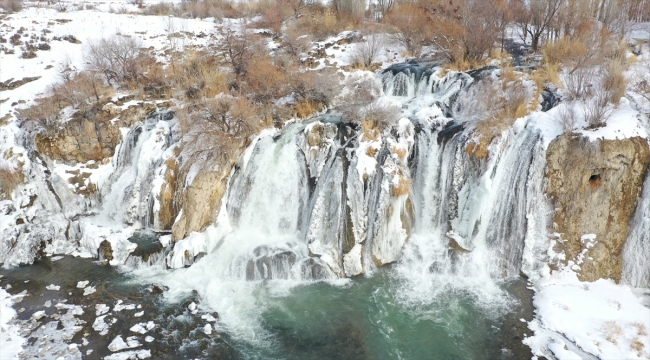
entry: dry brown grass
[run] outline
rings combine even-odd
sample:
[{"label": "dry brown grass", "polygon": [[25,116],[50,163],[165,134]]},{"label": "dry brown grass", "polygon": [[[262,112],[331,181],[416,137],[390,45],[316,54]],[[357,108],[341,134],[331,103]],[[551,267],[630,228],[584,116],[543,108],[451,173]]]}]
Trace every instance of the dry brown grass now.
[{"label": "dry brown grass", "polygon": [[11,198],[14,189],[20,184],[24,181],[24,175],[20,169],[16,169],[3,167],[0,170],[0,192],[4,193],[7,197]]},{"label": "dry brown grass", "polygon": [[623,334],[623,331],[621,327],[614,321],[607,321],[603,326],[603,331],[605,332],[606,340],[616,345],[619,337]]},{"label": "dry brown grass", "polygon": [[406,159],[407,153],[407,149],[402,146],[394,145],[393,145],[391,149],[393,154],[397,155],[397,156],[400,160],[405,161]]},{"label": "dry brown grass", "polygon": [[622,97],[624,97],[626,92],[628,81],[624,74],[625,68],[623,64],[616,60],[608,62],[605,67],[603,86],[609,95],[609,101],[616,106],[618,106]]},{"label": "dry brown grass", "polygon": [[369,141],[377,141],[381,135],[381,131],[379,127],[379,123],[371,118],[363,118],[361,121],[362,130],[363,130],[362,140]]},{"label": "dry brown grass", "polygon": [[632,324],[632,325],[637,328],[637,332],[639,336],[648,336],[648,333],[646,328],[644,324],[639,322],[636,322]]},{"label": "dry brown grass", "polygon": [[641,357],[643,352],[644,346],[644,345],[638,338],[634,338],[630,346],[632,350],[636,351],[638,356]]},{"label": "dry brown grass", "polygon": [[221,70],[218,59],[203,52],[192,52],[187,55],[173,69],[170,65],[166,69],[166,75],[158,75],[171,80],[174,87],[182,91],[186,94],[193,94],[192,99],[208,98],[212,98],[221,93],[228,91],[230,82],[232,81],[232,75]]},{"label": "dry brown grass", "polygon": [[529,114],[536,106],[533,96],[523,84],[520,74],[512,73],[507,68],[505,74],[498,80],[487,78],[482,80],[470,88],[465,96],[461,98],[458,107],[457,116],[475,121],[475,140],[467,144],[465,151],[469,154],[478,158],[487,158],[489,154],[489,146],[492,140],[513,124],[515,120]]},{"label": "dry brown grass", "polygon": [[321,103],[310,99],[306,99],[301,101],[296,104],[295,108],[296,116],[299,118],[304,119],[308,118],[312,116],[318,112],[323,110],[324,105]]},{"label": "dry brown grass", "polygon": [[314,7],[310,12],[300,17],[295,23],[295,27],[300,33],[312,35],[316,40],[323,40],[330,36],[334,36],[344,30],[353,28],[353,26],[338,18],[336,12],[330,8]]},{"label": "dry brown grass", "polygon": [[408,195],[410,191],[411,184],[411,180],[407,178],[403,175],[402,174],[398,174],[398,181],[392,183],[391,192],[392,190],[392,195],[396,197],[399,196]]}]

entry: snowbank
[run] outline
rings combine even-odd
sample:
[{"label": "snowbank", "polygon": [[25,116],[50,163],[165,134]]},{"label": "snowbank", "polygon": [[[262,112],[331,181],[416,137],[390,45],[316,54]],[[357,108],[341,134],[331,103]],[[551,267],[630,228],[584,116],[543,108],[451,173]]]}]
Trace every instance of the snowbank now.
[{"label": "snowbank", "polygon": [[11,295],[7,293],[4,289],[0,288],[0,358],[4,360],[14,359],[18,359],[18,355],[22,350],[23,344],[27,341],[19,335],[19,326],[10,323],[16,316],[16,312],[12,307],[13,301]]},{"label": "snowbank", "polygon": [[534,331],[534,335],[525,339],[524,343],[530,346],[536,356],[553,356],[561,360],[568,359],[590,358],[589,354],[602,359],[646,359],[650,357],[650,308],[643,305],[643,297],[637,296],[629,286],[619,285],[608,279],[603,279],[593,282],[582,282],[578,280],[576,273],[568,268],[554,273],[535,284],[534,306],[536,307],[536,319],[529,323],[529,328]]}]

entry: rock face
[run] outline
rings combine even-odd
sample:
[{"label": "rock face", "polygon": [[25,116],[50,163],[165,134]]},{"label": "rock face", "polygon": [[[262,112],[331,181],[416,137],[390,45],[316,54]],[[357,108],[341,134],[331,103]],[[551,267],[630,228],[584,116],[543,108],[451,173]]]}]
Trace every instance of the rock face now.
[{"label": "rock face", "polygon": [[85,163],[91,160],[100,161],[113,155],[116,147],[123,138],[119,127],[128,127],[136,121],[140,120],[156,109],[156,105],[145,103],[131,106],[127,109],[122,111],[111,103],[104,105],[99,103],[85,115],[77,113],[62,127],[38,134],[35,140],[39,151],[52,159],[67,162],[76,162]]},{"label": "rock face", "polygon": [[[180,210],[180,214],[173,223],[172,232],[172,238],[174,242],[185,238],[193,231],[200,232],[204,230],[215,221],[223,197],[227,188],[231,171],[239,157],[246,147],[247,141],[231,143],[225,151],[200,160],[202,155],[196,154],[184,161],[185,166],[180,166],[177,179],[173,185],[176,191],[175,197],[177,206]],[[173,184],[169,180],[167,184]]]},{"label": "rock face", "polygon": [[[560,248],[566,252],[566,261],[571,260],[581,263],[580,277],[586,281],[594,281],[600,278],[609,278],[619,281],[621,277],[622,265],[622,251],[628,234],[630,221],[633,216],[643,185],[644,176],[650,162],[650,151],[645,140],[639,137],[620,140],[600,140],[594,141],[572,134],[564,134],[551,143],[547,151],[547,192],[553,202],[555,208],[554,221],[555,232],[560,234]],[[590,245],[582,237],[587,234],[596,234],[595,242]]]},{"label": "rock face", "polygon": [[172,230],[173,241],[177,241],[186,237],[193,231],[200,232],[215,221],[218,208],[227,187],[228,177],[230,170],[230,166],[227,171],[212,171],[198,174],[192,183],[182,193],[181,207],[182,211],[179,218],[174,224]]}]

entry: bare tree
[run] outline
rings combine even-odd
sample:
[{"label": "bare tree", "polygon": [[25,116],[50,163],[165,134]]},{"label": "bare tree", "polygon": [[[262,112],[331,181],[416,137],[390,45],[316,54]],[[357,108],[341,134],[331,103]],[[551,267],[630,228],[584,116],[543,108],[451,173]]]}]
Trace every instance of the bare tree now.
[{"label": "bare tree", "polygon": [[519,16],[517,23],[523,33],[531,36],[531,46],[533,51],[538,51],[541,37],[545,34],[554,20],[562,4],[563,0],[529,0],[527,4],[526,11],[518,14]]},{"label": "bare tree", "polygon": [[353,62],[364,67],[370,67],[385,46],[385,39],[383,34],[378,32],[366,32],[363,42],[357,43],[351,54]]},{"label": "bare tree", "polygon": [[103,74],[110,86],[112,81],[116,82],[130,80],[137,80],[143,70],[138,60],[140,53],[141,44],[135,37],[115,35],[111,37],[88,42],[86,53],[87,62],[91,71]]},{"label": "bare tree", "polygon": [[220,51],[222,51],[227,61],[232,67],[236,77],[239,78],[245,76],[248,70],[250,61],[260,52],[265,51],[261,46],[259,38],[255,35],[246,30],[242,25],[240,32],[231,28],[226,30],[218,46]]}]

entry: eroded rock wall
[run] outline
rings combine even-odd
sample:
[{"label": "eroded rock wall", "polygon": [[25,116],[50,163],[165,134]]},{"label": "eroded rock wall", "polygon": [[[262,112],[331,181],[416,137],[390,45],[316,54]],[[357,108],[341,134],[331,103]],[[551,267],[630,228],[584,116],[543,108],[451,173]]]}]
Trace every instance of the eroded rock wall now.
[{"label": "eroded rock wall", "polygon": [[[642,190],[644,177],[650,163],[650,151],[646,140],[638,137],[620,140],[592,140],[573,134],[565,134],[552,141],[547,150],[547,192],[553,203],[555,210],[553,221],[554,232],[559,233],[559,250],[565,250],[567,261],[581,262],[579,273],[583,280],[592,281],[602,278],[610,278],[619,281],[621,277],[622,265],[622,251],[629,232],[629,225],[635,211],[639,196]],[[582,236],[595,233],[596,237],[593,247]]]}]

